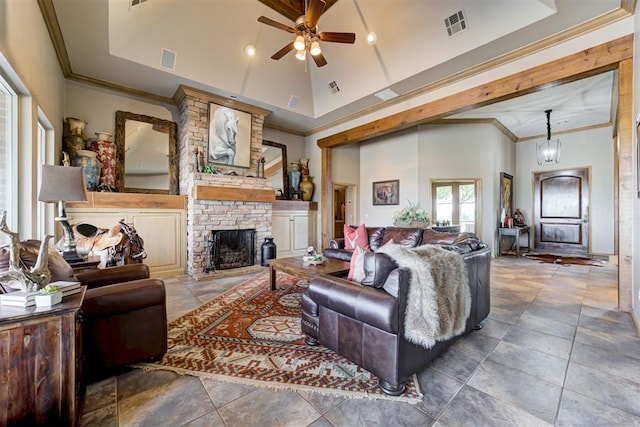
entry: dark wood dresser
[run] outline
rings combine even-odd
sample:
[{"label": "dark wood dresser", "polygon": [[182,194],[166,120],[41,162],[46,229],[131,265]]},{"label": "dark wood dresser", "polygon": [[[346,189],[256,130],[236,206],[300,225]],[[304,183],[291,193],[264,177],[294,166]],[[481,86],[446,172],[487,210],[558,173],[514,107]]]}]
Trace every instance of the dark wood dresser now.
[{"label": "dark wood dresser", "polygon": [[0,425],[76,425],[80,400],[81,386],[81,332],[80,311],[86,287],[82,287],[82,292],[64,298],[62,302],[51,307],[35,307],[24,308],[0,306],[0,403]]}]

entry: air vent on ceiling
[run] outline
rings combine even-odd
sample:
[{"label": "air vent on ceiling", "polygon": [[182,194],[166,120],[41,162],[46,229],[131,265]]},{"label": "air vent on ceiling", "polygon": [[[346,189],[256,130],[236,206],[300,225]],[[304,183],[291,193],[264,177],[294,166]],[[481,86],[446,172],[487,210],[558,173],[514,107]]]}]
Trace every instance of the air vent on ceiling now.
[{"label": "air vent on ceiling", "polygon": [[162,49],[161,58],[161,66],[169,69],[174,70],[175,66],[176,56],[177,56],[176,52],[174,52],[165,48]]},{"label": "air vent on ceiling", "polygon": [[131,7],[136,6],[147,1],[148,0],[131,0]]},{"label": "air vent on ceiling", "polygon": [[450,37],[463,31],[467,29],[467,25],[463,10],[459,10],[459,11],[451,15],[444,19],[445,24],[448,35]]},{"label": "air vent on ceiling", "polygon": [[299,99],[299,97],[292,95],[288,103],[288,107],[290,108],[294,108],[297,106]]},{"label": "air vent on ceiling", "polygon": [[328,86],[332,94],[337,94],[340,90],[339,86],[338,85],[335,81],[331,81]]},{"label": "air vent on ceiling", "polygon": [[393,90],[389,88],[375,94],[373,95],[375,96],[383,101],[386,101],[396,97],[400,95],[399,94]]}]

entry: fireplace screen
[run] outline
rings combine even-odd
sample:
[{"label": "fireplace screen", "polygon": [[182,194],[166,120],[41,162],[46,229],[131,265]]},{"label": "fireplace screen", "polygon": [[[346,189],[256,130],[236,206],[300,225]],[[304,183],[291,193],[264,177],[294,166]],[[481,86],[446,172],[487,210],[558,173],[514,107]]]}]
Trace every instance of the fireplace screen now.
[{"label": "fireplace screen", "polygon": [[255,241],[256,229],[244,229],[242,230],[213,230],[210,242],[210,261],[204,272],[250,266],[255,264]]}]

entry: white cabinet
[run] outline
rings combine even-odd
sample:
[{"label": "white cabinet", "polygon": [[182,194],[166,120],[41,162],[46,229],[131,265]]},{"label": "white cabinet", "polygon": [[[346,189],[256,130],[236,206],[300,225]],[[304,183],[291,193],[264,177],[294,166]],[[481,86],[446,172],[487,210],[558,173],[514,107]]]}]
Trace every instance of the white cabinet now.
[{"label": "white cabinet", "polygon": [[184,274],[186,265],[186,215],[184,209],[145,209],[101,208],[67,208],[66,210],[72,224],[83,222],[103,228],[112,227],[118,221],[124,218],[125,222],[134,226],[137,232],[144,239],[144,246],[147,257],[143,262],[149,266],[152,277],[159,277]]},{"label": "white cabinet", "polygon": [[274,210],[272,213],[272,234],[276,248],[277,257],[280,258],[303,255],[309,246],[316,246],[317,222],[317,211],[298,211],[286,210],[280,211]]}]

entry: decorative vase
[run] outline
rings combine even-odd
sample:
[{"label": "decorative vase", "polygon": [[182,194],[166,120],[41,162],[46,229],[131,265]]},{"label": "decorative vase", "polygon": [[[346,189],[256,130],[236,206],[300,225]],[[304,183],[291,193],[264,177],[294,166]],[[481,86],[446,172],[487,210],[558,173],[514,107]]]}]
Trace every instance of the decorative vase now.
[{"label": "decorative vase", "polygon": [[312,178],[308,175],[302,175],[302,181],[300,184],[300,189],[302,196],[302,201],[308,201],[312,200],[314,189],[314,183],[312,182]]},{"label": "decorative vase", "polygon": [[70,134],[82,137],[84,137],[84,132],[85,128],[88,123],[84,120],[72,117],[67,117],[66,120],[69,126]]},{"label": "decorative vase", "polygon": [[298,162],[291,162],[291,169],[289,173],[289,178],[291,190],[291,196],[290,194],[291,199],[295,199],[299,197],[301,174],[299,169],[300,165]]},{"label": "decorative vase", "polygon": [[307,158],[301,158],[300,161],[301,169],[301,173],[304,177],[304,175],[309,175],[309,166],[308,168],[309,159]]},{"label": "decorative vase", "polygon": [[265,237],[263,244],[261,246],[261,265],[265,267],[269,266],[268,259],[276,259],[276,245],[273,241],[273,237]]},{"label": "decorative vase", "polygon": [[82,136],[74,135],[69,135],[65,140],[65,150],[68,154],[71,159],[73,159],[78,156],[78,151],[85,149],[84,142]]},{"label": "decorative vase", "polygon": [[105,141],[110,140],[110,139],[112,136],[112,134],[108,132],[100,131],[96,132],[95,133],[98,141]]},{"label": "decorative vase", "polygon": [[77,155],[73,160],[73,165],[83,167],[83,173],[84,175],[86,188],[91,191],[94,191],[99,184],[100,172],[101,167],[100,162],[97,158],[97,153],[89,150],[79,150]]},{"label": "decorative vase", "polygon": [[100,172],[100,184],[103,184],[115,187],[116,183],[115,175],[116,175],[116,144],[108,139],[111,135],[110,133],[102,132],[96,132],[98,139],[92,143],[92,150],[97,153],[97,158],[100,162],[101,169]]}]

